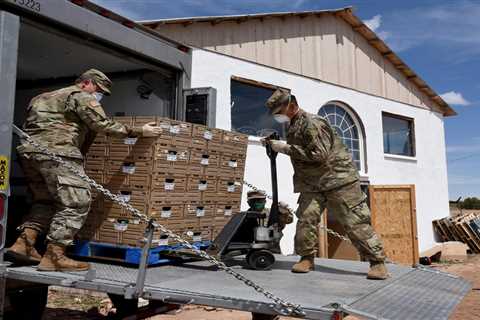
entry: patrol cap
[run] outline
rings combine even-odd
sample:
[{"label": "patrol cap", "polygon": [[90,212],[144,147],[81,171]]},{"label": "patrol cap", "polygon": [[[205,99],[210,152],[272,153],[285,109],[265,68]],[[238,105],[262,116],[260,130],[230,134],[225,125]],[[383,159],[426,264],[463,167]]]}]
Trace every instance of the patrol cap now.
[{"label": "patrol cap", "polygon": [[271,114],[274,114],[278,112],[281,108],[282,107],[287,104],[291,101],[291,94],[288,90],[279,88],[269,97],[265,104],[268,109],[269,109]]},{"label": "patrol cap", "polygon": [[262,190],[252,190],[247,193],[247,200],[256,199],[266,199],[266,192]]},{"label": "patrol cap", "polygon": [[111,94],[112,81],[102,72],[96,69],[89,69],[82,74],[81,78],[84,79],[89,79],[93,80],[98,87],[102,90],[104,94],[108,95],[112,95]]}]

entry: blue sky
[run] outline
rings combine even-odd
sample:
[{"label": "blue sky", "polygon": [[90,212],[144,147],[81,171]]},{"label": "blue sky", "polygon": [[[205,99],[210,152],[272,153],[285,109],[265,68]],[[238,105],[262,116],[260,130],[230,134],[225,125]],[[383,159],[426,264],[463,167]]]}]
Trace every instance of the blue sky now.
[{"label": "blue sky", "polygon": [[448,0],[406,0],[402,1],[368,0],[244,0],[240,1],[220,0],[93,0],[97,3],[134,20],[144,20],[164,18],[240,14],[268,12],[301,11],[338,8],[353,5],[356,14],[381,36],[397,54],[426,81],[438,93],[444,95],[444,99],[452,105],[459,115],[447,118],[445,122],[447,149],[450,199],[460,196],[480,196],[480,134],[479,130],[480,110],[480,80],[477,76],[480,72],[480,8],[480,1]]}]

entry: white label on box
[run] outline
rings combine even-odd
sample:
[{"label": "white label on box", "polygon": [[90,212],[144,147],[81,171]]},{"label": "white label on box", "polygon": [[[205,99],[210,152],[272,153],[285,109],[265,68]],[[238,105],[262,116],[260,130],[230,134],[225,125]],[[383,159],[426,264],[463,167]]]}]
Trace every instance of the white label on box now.
[{"label": "white label on box", "polygon": [[212,140],[213,136],[212,132],[210,131],[205,131],[203,135],[203,137],[207,140]]},{"label": "white label on box", "polygon": [[161,217],[164,218],[170,218],[172,214],[171,208],[170,210],[162,209],[161,213]]},{"label": "white label on box", "polygon": [[227,216],[231,216],[232,214],[232,209],[227,209],[227,207],[224,211],[224,215]]},{"label": "white label on box", "polygon": [[207,190],[208,185],[205,181],[205,183],[200,182],[198,186],[198,190],[203,191]]},{"label": "white label on box", "polygon": [[123,194],[121,193],[117,195],[121,200],[125,202],[129,202],[131,198],[131,194]]},{"label": "white label on box", "polygon": [[189,159],[188,158],[188,151],[183,151],[185,152],[181,152],[180,155],[180,159],[185,160]]},{"label": "white label on box", "polygon": [[128,228],[128,223],[126,222],[115,222],[114,225],[114,229],[119,232],[125,232]]},{"label": "white label on box", "polygon": [[165,245],[165,246],[169,244],[169,239],[167,238],[163,239],[161,239],[155,240],[155,243],[160,246]]},{"label": "white label on box", "polygon": [[200,160],[201,165],[209,165],[209,158],[202,157],[201,162]]},{"label": "white label on box", "polygon": [[138,138],[132,137],[128,137],[124,139],[124,144],[129,145],[135,145],[138,140]]},{"label": "white label on box", "polygon": [[197,217],[201,217],[205,216],[205,209],[203,208],[197,208],[196,211],[196,215]]},{"label": "white label on box", "polygon": [[237,168],[238,164],[236,160],[230,160],[228,164],[230,166],[228,167]]},{"label": "white label on box", "polygon": [[177,161],[177,154],[175,151],[175,153],[173,152],[169,152],[167,155],[167,161]]},{"label": "white label on box", "polygon": [[230,192],[235,192],[236,187],[235,186],[234,184],[229,184],[227,187],[227,191]]},{"label": "white label on box", "polygon": [[194,242],[198,242],[202,241],[202,236],[200,235],[195,235],[197,236],[193,236],[192,238]]},{"label": "white label on box", "polygon": [[170,125],[169,131],[170,133],[175,134],[179,134],[180,132],[180,127],[177,125],[172,125],[171,127]]},{"label": "white label on box", "polygon": [[173,182],[165,182],[165,190],[174,190],[175,186],[175,183]]},{"label": "white label on box", "polygon": [[166,122],[162,122],[160,125],[161,128],[166,130],[170,130],[170,123]]},{"label": "white label on box", "polygon": [[136,169],[136,167],[131,165],[126,165],[122,166],[122,172],[126,174],[134,174]]}]

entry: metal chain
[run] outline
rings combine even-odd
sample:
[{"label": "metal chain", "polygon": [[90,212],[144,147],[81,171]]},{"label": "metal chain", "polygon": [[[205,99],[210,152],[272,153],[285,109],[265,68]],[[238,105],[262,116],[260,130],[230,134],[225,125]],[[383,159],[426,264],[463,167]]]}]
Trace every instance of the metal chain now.
[{"label": "metal chain", "polygon": [[[333,230],[328,228],[325,225],[321,224],[319,226],[320,229],[324,230],[329,234],[342,240],[346,242],[351,243],[351,240],[343,235]],[[249,188],[255,191],[260,191],[257,187],[250,183],[244,180],[243,184]],[[287,206],[287,210],[293,215],[295,211],[291,208]],[[271,200],[273,200],[273,196],[266,194],[266,197]]]},{"label": "metal chain", "polygon": [[[275,295],[231,268],[206,252],[197,248],[181,237],[157,222],[153,221],[153,226],[173,239],[179,242],[186,247],[202,258],[206,260],[245,284],[272,301],[277,305],[274,307],[277,311],[285,315],[294,315],[304,317],[305,313],[300,305],[291,303]],[[149,217],[130,205],[125,199],[116,195],[89,177],[83,172],[78,170],[68,162],[51,151],[46,147],[35,141],[27,134],[18,128],[14,126],[16,134],[33,146],[39,151],[46,155],[52,160],[57,162],[77,175],[104,195],[104,196],[120,205],[130,212],[134,216],[147,223],[151,221]]]}]

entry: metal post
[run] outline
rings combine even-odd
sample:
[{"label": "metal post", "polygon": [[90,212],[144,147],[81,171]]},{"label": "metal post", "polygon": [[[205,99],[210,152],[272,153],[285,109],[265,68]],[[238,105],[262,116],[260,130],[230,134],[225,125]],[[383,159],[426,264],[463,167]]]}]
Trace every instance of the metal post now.
[{"label": "metal post", "polygon": [[136,298],[140,297],[143,292],[146,276],[148,264],[149,252],[152,244],[154,229],[153,222],[152,218],[149,222],[145,231],[145,242],[144,246],[142,250],[142,254],[138,272],[136,284],[135,289],[133,295]]},{"label": "metal post", "polygon": [[12,130],[15,96],[18,47],[18,42],[20,23],[18,16],[0,10],[0,111],[0,197],[3,197],[3,208],[0,208],[3,214],[0,220],[0,226],[1,230],[0,239],[0,320],[3,319],[6,284],[6,267],[3,261],[4,250],[6,237],[7,215],[7,209],[8,197],[10,192],[9,185],[9,174],[11,166],[10,158],[12,145]]}]

